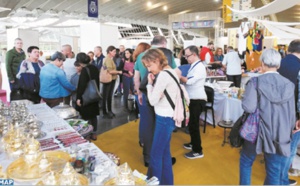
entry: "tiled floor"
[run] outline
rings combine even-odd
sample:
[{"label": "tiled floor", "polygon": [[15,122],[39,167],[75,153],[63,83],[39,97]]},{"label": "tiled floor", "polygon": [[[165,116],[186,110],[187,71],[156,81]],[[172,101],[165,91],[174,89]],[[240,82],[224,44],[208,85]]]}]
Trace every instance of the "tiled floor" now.
[{"label": "tiled floor", "polygon": [[116,96],[118,97],[113,97],[112,106],[112,111],[117,115],[112,119],[103,119],[102,116],[102,111],[100,111],[100,115],[98,117],[98,127],[97,134],[100,134],[119,126],[127,123],[136,119],[136,114],[133,112],[129,113],[124,111],[123,100],[121,96]]}]

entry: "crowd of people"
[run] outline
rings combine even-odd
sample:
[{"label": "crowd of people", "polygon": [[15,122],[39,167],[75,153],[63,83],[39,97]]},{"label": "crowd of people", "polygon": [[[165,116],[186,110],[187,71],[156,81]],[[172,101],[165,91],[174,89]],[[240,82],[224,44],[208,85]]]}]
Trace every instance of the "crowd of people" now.
[{"label": "crowd of people", "polygon": [[[183,143],[183,148],[189,150],[184,156],[189,159],[195,159],[205,157],[199,129],[199,120],[201,112],[205,109],[207,98],[205,90],[206,68],[226,68],[227,79],[233,82],[233,86],[240,87],[243,61],[235,50],[231,46],[227,47],[227,53],[223,54],[222,48],[217,48],[213,54],[214,43],[210,42],[205,47],[188,46],[179,53],[181,67],[177,66],[172,51],[166,48],[167,42],[166,38],[162,36],[155,36],[150,45],[146,43],[141,43],[133,50],[122,45],[118,49],[114,46],[109,46],[104,56],[101,46],[96,46],[93,51],[86,53],[81,52],[75,55],[70,45],[63,45],[60,52],[55,52],[51,57],[51,62],[46,64],[39,60],[39,48],[31,45],[27,50],[27,58],[22,48],[22,38],[15,39],[15,47],[7,52],[6,63],[8,77],[12,94],[11,99],[28,99],[35,103],[45,102],[49,107],[55,107],[60,103],[71,104],[80,114],[83,119],[88,121],[94,128],[94,133],[89,137],[93,140],[97,139],[97,117],[102,109],[102,118],[109,119],[116,117],[112,109],[113,95],[123,94],[123,103],[125,112],[129,111],[127,99],[129,95],[135,95],[140,115],[139,132],[139,141],[143,150],[144,164],[148,169],[148,177],[156,176],[162,185],[174,185],[172,165],[176,163],[176,158],[171,156],[170,145],[172,133],[178,127],[174,120],[178,113],[177,107],[180,102],[180,89],[179,83],[183,84],[188,97],[190,116],[188,126],[190,141]],[[263,74],[258,77],[256,82],[252,79],[247,83],[242,105],[245,112],[252,113],[257,109],[259,110],[259,133],[256,142],[252,143],[245,140],[240,157],[240,185],[250,185],[252,165],[257,154],[264,154],[266,173],[264,184],[289,184],[288,172],[300,140],[299,133],[300,123],[296,116],[300,109],[299,81],[300,77],[300,40],[293,40],[288,47],[288,54],[282,59],[278,51],[271,49],[264,50],[260,59]],[[83,99],[83,95],[89,80],[95,80],[98,88],[102,93],[102,100],[86,105]],[[99,78],[106,70],[112,79],[108,82],[102,83]],[[120,85],[114,93],[116,78],[120,78]],[[176,103],[174,109],[171,103]]]}]

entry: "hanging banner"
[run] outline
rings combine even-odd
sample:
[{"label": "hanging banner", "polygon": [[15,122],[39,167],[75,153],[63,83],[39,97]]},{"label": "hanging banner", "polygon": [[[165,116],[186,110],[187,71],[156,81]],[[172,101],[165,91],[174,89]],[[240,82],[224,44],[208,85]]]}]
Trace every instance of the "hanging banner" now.
[{"label": "hanging banner", "polygon": [[231,0],[223,0],[223,19],[225,23],[229,23],[232,22],[232,12],[231,10],[227,8],[227,6],[231,7]]},{"label": "hanging banner", "polygon": [[188,29],[205,28],[210,28],[215,26],[215,21],[213,20],[206,20],[202,21],[198,21],[184,22],[174,22],[172,23],[172,27],[174,30],[181,29]]},{"label": "hanging banner", "polygon": [[88,17],[91,17],[98,18],[98,0],[88,0]]}]

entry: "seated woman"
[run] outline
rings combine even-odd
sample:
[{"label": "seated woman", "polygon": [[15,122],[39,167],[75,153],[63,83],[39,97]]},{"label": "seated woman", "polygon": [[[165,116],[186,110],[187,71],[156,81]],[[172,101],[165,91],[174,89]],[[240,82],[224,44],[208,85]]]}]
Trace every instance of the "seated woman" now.
[{"label": "seated woman", "polygon": [[29,58],[24,60],[20,65],[19,71],[17,75],[15,77],[19,79],[19,83],[23,99],[26,99],[31,101],[35,103],[35,104],[40,103],[41,99],[39,95],[40,85],[40,81],[39,77],[41,69],[44,65],[44,63],[40,60],[39,59],[39,48],[36,46],[30,46],[27,50]]},{"label": "seated woman", "polygon": [[222,64],[221,64],[223,60],[224,56],[223,53],[222,48],[218,47],[215,52],[214,58],[214,62],[209,63],[209,65],[210,65],[212,66],[208,68],[210,69],[218,69],[222,68]]},{"label": "seated woman", "polygon": [[68,81],[65,73],[61,68],[66,58],[61,52],[55,52],[51,57],[52,62],[47,64],[41,69],[40,76],[40,91],[39,95],[41,96],[48,106],[52,108],[53,107],[59,105],[60,102],[63,102],[64,97],[66,97],[70,95],[72,91],[76,90],[76,87],[73,85]]}]

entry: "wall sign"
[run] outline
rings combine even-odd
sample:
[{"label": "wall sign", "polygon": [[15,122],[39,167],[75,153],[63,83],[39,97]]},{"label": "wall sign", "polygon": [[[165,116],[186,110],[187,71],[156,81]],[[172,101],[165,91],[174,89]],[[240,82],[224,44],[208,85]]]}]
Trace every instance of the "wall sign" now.
[{"label": "wall sign", "polygon": [[88,0],[88,17],[91,17],[98,18],[98,0]]},{"label": "wall sign", "polygon": [[215,21],[213,20],[202,20],[204,21],[200,21],[184,22],[174,22],[172,23],[172,27],[174,30],[179,29],[192,29],[203,28],[207,28],[214,27],[215,23]]}]

